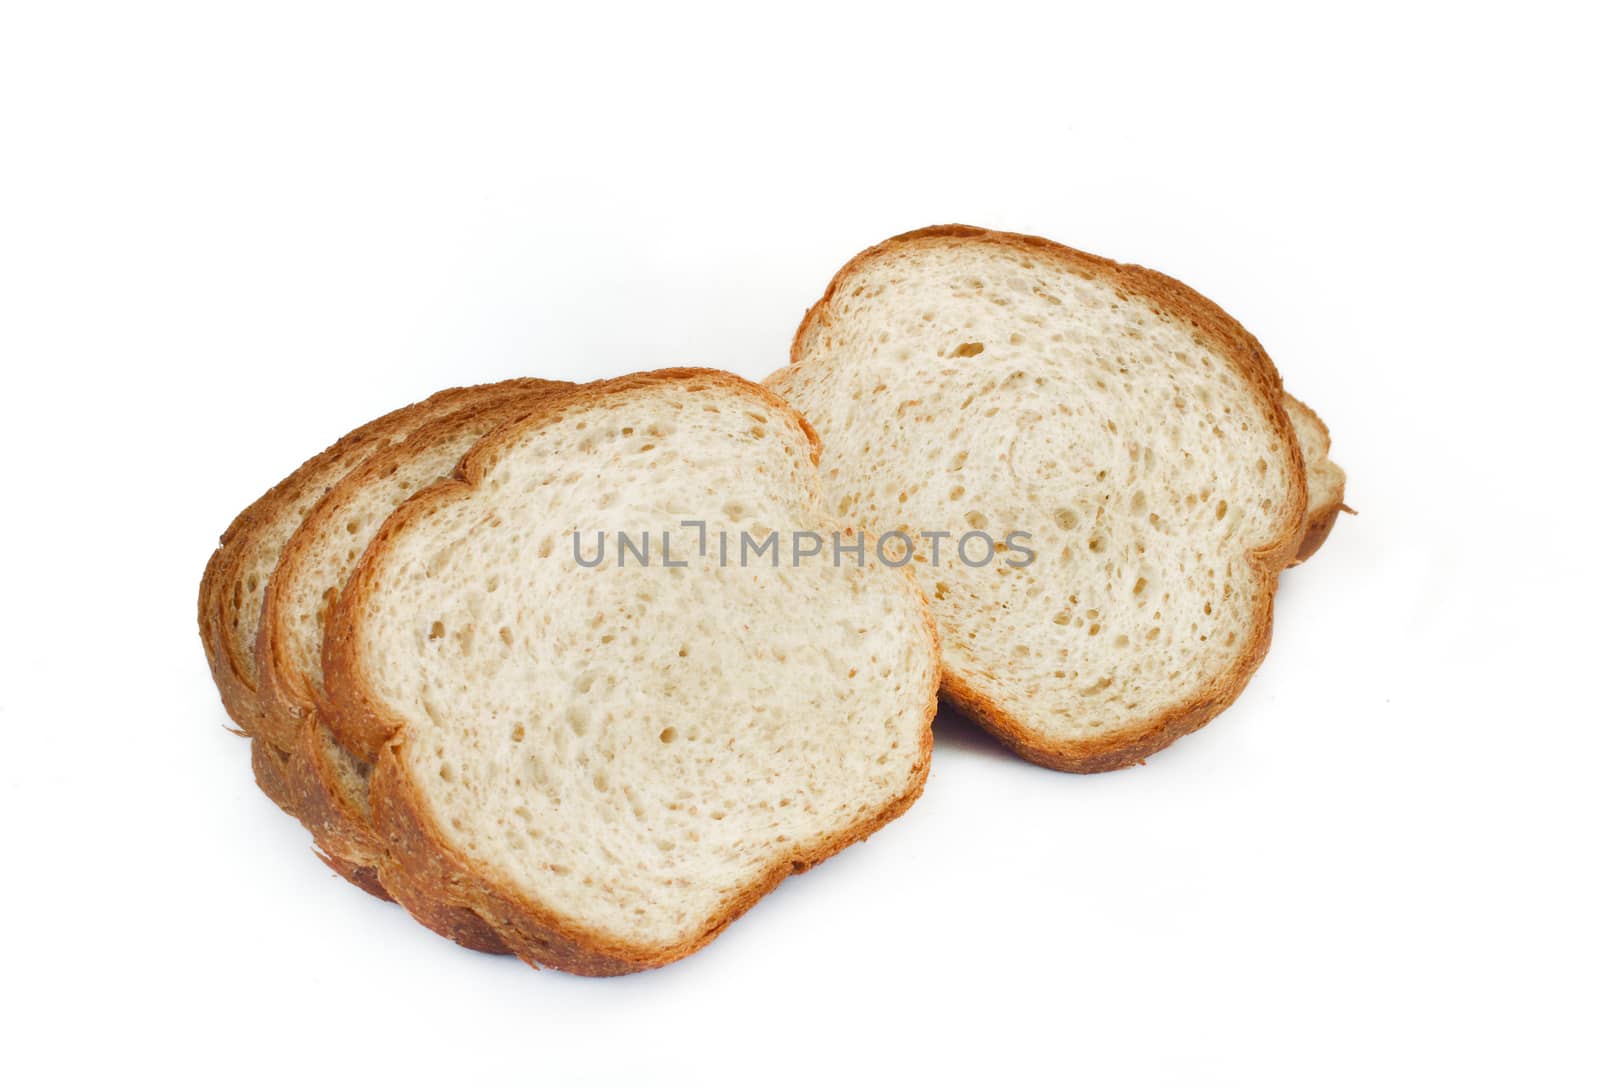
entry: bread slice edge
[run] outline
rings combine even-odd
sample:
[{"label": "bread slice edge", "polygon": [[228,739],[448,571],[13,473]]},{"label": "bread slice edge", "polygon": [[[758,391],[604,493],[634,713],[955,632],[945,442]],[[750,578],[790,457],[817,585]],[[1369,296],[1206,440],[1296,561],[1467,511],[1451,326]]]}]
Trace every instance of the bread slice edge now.
[{"label": "bread slice edge", "polygon": [[[601,398],[672,381],[707,380],[755,393],[771,407],[792,417],[808,437],[813,468],[819,458],[820,442],[809,423],[772,391],[722,371],[685,368],[642,373],[574,388],[541,403],[537,412],[486,437],[464,457],[454,477],[423,489],[397,509],[381,529],[333,608],[324,645],[325,673],[334,711],[328,723],[338,741],[359,758],[368,754],[373,765],[370,789],[373,829],[387,849],[380,876],[399,895],[420,895],[471,911],[488,925],[511,952],[530,964],[586,975],[614,975],[663,966],[700,949],[788,876],[803,871],[863,839],[904,813],[924,791],[932,754],[931,723],[937,708],[937,669],[928,688],[922,716],[921,745],[904,791],[863,819],[806,848],[776,858],[761,873],[729,898],[706,924],[679,940],[651,947],[619,940],[557,913],[513,890],[449,844],[403,763],[404,725],[389,715],[367,681],[358,651],[359,617],[371,592],[376,559],[412,518],[423,517],[477,486],[502,443],[545,414],[589,398]],[[901,572],[918,601],[925,634],[937,654],[937,628],[909,572]]]},{"label": "bread slice edge", "polygon": [[1217,304],[1174,278],[1139,265],[1124,264],[1036,236],[1016,234],[961,224],[946,224],[903,233],[860,252],[836,272],[820,299],[807,310],[792,340],[788,366],[766,379],[771,384],[803,365],[808,342],[831,323],[831,306],[841,287],[867,265],[929,243],[968,242],[1000,245],[1061,261],[1083,274],[1103,276],[1121,289],[1141,296],[1158,310],[1177,315],[1237,367],[1283,445],[1298,487],[1279,515],[1279,532],[1246,553],[1246,560],[1261,582],[1244,645],[1232,664],[1195,696],[1145,721],[1100,737],[1061,739],[1043,736],[1006,710],[1000,697],[986,690],[981,677],[961,675],[946,662],[940,691],[951,703],[1023,758],[1051,769],[1076,773],[1096,773],[1136,764],[1204,725],[1234,702],[1264,658],[1270,645],[1273,603],[1279,574],[1294,562],[1307,536],[1306,460],[1285,407],[1281,375],[1257,339]]},{"label": "bread slice edge", "polygon": [[308,573],[306,568],[313,560],[307,549],[352,494],[399,467],[418,448],[489,412],[514,416],[526,400],[531,411],[531,399],[568,384],[529,378],[520,378],[465,388],[462,394],[450,391],[451,410],[424,420],[419,413],[398,422],[389,437],[407,424],[415,424],[403,438],[380,446],[351,469],[320,498],[283,547],[265,591],[261,617],[254,641],[257,704],[260,712],[259,732],[285,754],[295,747],[301,719],[316,711],[322,699],[312,682],[295,668],[289,657],[287,607],[284,596],[287,586]]}]

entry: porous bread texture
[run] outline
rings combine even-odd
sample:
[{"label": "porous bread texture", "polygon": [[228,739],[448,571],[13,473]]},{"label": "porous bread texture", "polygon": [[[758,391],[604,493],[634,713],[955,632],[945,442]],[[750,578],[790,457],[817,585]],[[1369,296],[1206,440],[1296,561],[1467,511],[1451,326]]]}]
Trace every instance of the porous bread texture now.
[{"label": "porous bread texture", "polygon": [[[1134,763],[1209,720],[1234,699],[1266,650],[1276,577],[1298,546],[1306,504],[1304,470],[1272,363],[1243,329],[1213,304],[1174,280],[1039,239],[950,226],[903,235],[858,256],[839,273],[797,332],[790,365],[766,383],[803,413],[823,438],[822,477],[834,513],[870,533],[944,531],[952,533],[935,565],[925,543],[913,567],[938,621],[944,652],[944,692],[953,702],[1029,760],[1066,771],[1099,771]],[[951,547],[961,533],[1031,533],[1032,564],[967,566]]]},{"label": "porous bread texture", "polygon": [[468,406],[427,422],[373,453],[336,483],[307,514],[282,547],[263,599],[255,646],[257,689],[263,718],[261,734],[285,752],[294,745],[299,724],[325,700],[322,688],[321,649],[325,614],[356,563],[389,514],[416,491],[448,475],[470,447],[492,429],[531,409],[535,398],[566,384],[523,379],[483,389]]},{"label": "porous bread texture", "polygon": [[[304,805],[304,773],[296,775],[297,760],[289,758],[294,732],[274,728],[264,709],[257,673],[239,664],[254,662],[254,653],[240,658],[241,644],[256,642],[271,577],[293,533],[338,480],[430,423],[541,390],[553,384],[533,379],[514,379],[487,385],[452,388],[388,414],[353,431],[297,469],[238,516],[226,532],[207,565],[199,593],[199,624],[208,662],[228,713],[252,737],[251,766],[257,786],[282,810],[317,830]],[[428,926],[472,948],[504,950],[482,926],[423,900],[413,912]],[[381,885],[375,865],[364,854],[322,847],[317,855],[344,878],[379,898],[391,899]]]},{"label": "porous bread texture", "polygon": [[267,586],[286,542],[317,502],[343,476],[377,450],[402,439],[419,425],[492,396],[499,385],[451,388],[359,427],[310,459],[241,512],[223,534],[206,567],[199,590],[198,623],[208,664],[227,713],[247,736],[268,728],[258,696],[254,649]]},{"label": "porous bread texture", "polygon": [[[696,950],[777,883],[875,830],[913,802],[926,778],[939,671],[936,634],[922,598],[906,571],[821,563],[721,567],[714,545],[702,557],[681,520],[705,519],[712,541],[720,530],[833,532],[816,478],[814,437],[798,414],[760,387],[712,370],[649,373],[569,390],[475,446],[451,481],[423,491],[392,515],[359,564],[331,615],[324,648],[333,733],[356,755],[378,759],[371,780],[372,821],[391,850],[383,878],[404,903],[406,880],[483,917],[522,959],[586,974],[611,974],[661,965]],[[572,546],[581,531],[591,559],[596,532],[674,531],[672,558],[686,569],[654,564],[620,563],[614,546],[597,569],[579,567]]]},{"label": "porous bread texture", "polygon": [[[288,541],[268,585],[257,642],[258,687],[267,723],[253,753],[262,789],[309,829],[322,861],[357,885],[384,898],[392,898],[377,875],[383,850],[370,828],[367,797],[367,767],[339,748],[314,712],[322,701],[321,643],[325,612],[381,524],[407,497],[450,473],[469,448],[489,431],[530,411],[539,396],[568,384],[525,379],[494,390],[474,404],[417,428],[403,440],[376,452],[330,489]],[[420,896],[406,905],[429,928],[476,950],[505,951],[482,922]],[[291,738],[293,758],[280,758],[274,742]],[[275,772],[263,778],[262,765]]]},{"label": "porous bread texture", "polygon": [[1291,395],[1284,393],[1283,404],[1301,450],[1306,470],[1308,500],[1304,532],[1292,565],[1303,563],[1319,549],[1328,536],[1339,513],[1350,509],[1344,505],[1345,472],[1329,458],[1331,439],[1328,429],[1319,416],[1307,405]]}]

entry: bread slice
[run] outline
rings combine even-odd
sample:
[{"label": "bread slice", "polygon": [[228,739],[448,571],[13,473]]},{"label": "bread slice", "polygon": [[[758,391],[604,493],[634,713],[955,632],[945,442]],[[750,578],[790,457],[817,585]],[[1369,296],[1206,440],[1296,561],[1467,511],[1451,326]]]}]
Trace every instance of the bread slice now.
[{"label": "bread slice", "polygon": [[[406,905],[416,889],[481,916],[512,951],[529,962],[587,974],[613,974],[661,965],[698,949],[786,876],[815,864],[906,810],[927,778],[939,667],[936,635],[925,604],[906,571],[825,563],[720,565],[718,530],[764,534],[837,529],[822,507],[815,436],[797,413],[765,389],[721,372],[677,369],[564,390],[476,445],[450,480],[419,492],[386,521],[341,594],[325,631],[324,664],[334,737],[355,756],[371,762],[371,821],[389,853],[379,859],[384,886]],[[619,560],[615,539],[598,568],[579,565],[575,541],[592,560],[598,533],[654,534],[652,564]],[[706,521],[708,547],[699,551],[685,519]]]},{"label": "bread slice", "polygon": [[[1252,337],[1210,301],[1167,276],[1079,252],[1046,240],[958,226],[933,228],[891,239],[848,262],[802,321],[789,364],[766,383],[806,416],[823,438],[822,476],[833,511],[868,532],[950,532],[937,563],[924,539],[913,567],[931,603],[944,642],[944,695],[1027,759],[1064,771],[1100,771],[1133,764],[1204,724],[1233,701],[1267,650],[1277,573],[1297,554],[1306,506],[1305,471],[1274,366]],[[1011,547],[988,565],[970,566],[953,553],[959,536],[975,531]]]},{"label": "bread slice", "polygon": [[1328,536],[1339,513],[1352,511],[1344,504],[1345,472],[1329,456],[1331,440],[1328,428],[1311,408],[1286,392],[1283,397],[1283,405],[1294,430],[1306,468],[1308,503],[1302,538],[1292,565],[1303,563],[1320,548]]},{"label": "bread slice", "polygon": [[269,580],[286,542],[318,501],[343,476],[377,450],[400,440],[424,423],[498,395],[508,384],[448,389],[357,428],[295,470],[239,514],[223,534],[205,569],[199,592],[198,623],[208,664],[227,713],[247,736],[265,731],[281,753],[293,743],[292,731],[272,730],[257,695],[255,640]]},{"label": "bread slice", "polygon": [[[302,817],[286,740],[293,745],[293,732],[280,730],[263,737],[270,727],[257,692],[253,653],[244,649],[255,642],[266,591],[284,544],[308,511],[355,464],[398,441],[428,421],[505,397],[534,391],[548,384],[529,379],[514,379],[503,383],[450,389],[360,427],[306,463],[240,514],[224,534],[204,573],[199,594],[199,627],[209,666],[229,716],[252,738],[251,761],[255,781],[265,795],[291,816]],[[498,943],[470,919],[460,919],[447,910],[430,915],[425,903],[417,913],[432,927],[471,947],[498,949]],[[379,882],[376,868],[344,855],[324,851],[319,856],[341,876],[379,898],[392,899]]]},{"label": "bread slice", "polygon": [[338,481],[306,516],[282,548],[264,594],[256,638],[255,673],[264,733],[285,750],[293,746],[303,720],[326,702],[321,669],[322,635],[326,612],[383,521],[406,499],[424,486],[448,475],[470,447],[494,428],[529,411],[538,397],[567,384],[526,379],[485,391],[468,406],[425,423],[377,451]]},{"label": "bread slice", "polygon": [[[380,449],[335,485],[313,509],[287,543],[268,585],[257,640],[258,693],[266,721],[276,734],[295,737],[291,758],[280,759],[272,743],[257,739],[258,778],[266,792],[287,794],[281,805],[299,818],[311,833],[320,857],[334,870],[366,890],[390,899],[376,872],[382,849],[370,829],[366,792],[367,766],[340,750],[315,713],[327,701],[322,685],[321,655],[324,615],[383,521],[413,493],[447,475],[472,445],[493,429],[530,411],[540,396],[567,384],[529,380],[500,389],[476,404],[420,426],[402,441]],[[479,950],[504,951],[503,946],[475,916],[417,896],[412,904],[420,921],[457,942]]]}]

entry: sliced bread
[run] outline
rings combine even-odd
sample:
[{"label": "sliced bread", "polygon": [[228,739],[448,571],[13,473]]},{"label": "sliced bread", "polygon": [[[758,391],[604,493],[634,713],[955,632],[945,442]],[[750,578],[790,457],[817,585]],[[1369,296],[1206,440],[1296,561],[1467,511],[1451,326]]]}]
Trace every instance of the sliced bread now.
[{"label": "sliced bread", "polygon": [[[325,631],[324,664],[332,734],[355,757],[372,763],[370,803],[383,883],[403,904],[416,894],[472,911],[524,960],[591,975],[656,967],[698,949],[786,876],[805,869],[898,816],[919,795],[927,774],[939,667],[934,625],[909,573],[873,565],[721,563],[716,546],[696,550],[686,519],[735,533],[835,532],[816,476],[817,441],[802,417],[765,389],[717,371],[675,370],[563,390],[474,446],[451,480],[422,490],[386,521],[341,593]],[[599,533],[672,533],[669,553],[657,535],[653,563],[612,547],[590,568]]]},{"label": "sliced bread", "polygon": [[[822,477],[832,511],[867,532],[950,533],[937,563],[926,540],[912,566],[931,603],[944,642],[944,695],[1024,757],[1063,771],[1103,771],[1136,762],[1207,722],[1235,699],[1267,650],[1277,573],[1297,555],[1307,508],[1305,470],[1275,367],[1253,338],[1212,302],[1167,276],[1075,251],[1047,240],[964,227],[938,227],[895,238],[856,257],[839,272],[797,331],[790,364],[766,383],[804,414],[823,438]],[[1006,559],[972,566],[955,552],[957,538],[974,531],[999,541]]]},{"label": "sliced bread", "polygon": [[[305,519],[287,543],[268,585],[257,641],[258,696],[270,729],[294,737],[293,751],[287,760],[272,760],[277,750],[263,738],[253,743],[270,764],[266,776],[273,790],[288,793],[284,804],[311,832],[320,857],[333,869],[368,891],[390,899],[378,878],[376,860],[382,851],[370,828],[366,796],[368,767],[341,750],[317,717],[317,706],[326,705],[321,666],[322,635],[326,612],[383,521],[411,494],[447,475],[472,445],[493,429],[530,411],[540,396],[567,384],[529,380],[515,384],[474,405],[421,426],[404,439],[376,452],[334,486]],[[469,947],[503,952],[502,944],[471,914],[416,896],[409,905],[423,924]]]},{"label": "sliced bread", "polygon": [[415,427],[497,395],[517,382],[449,389],[385,415],[353,431],[307,461],[240,513],[224,532],[205,569],[199,592],[198,623],[207,661],[227,713],[246,735],[264,732],[281,753],[293,744],[292,731],[273,730],[257,695],[255,641],[268,584],[284,545],[322,496],[347,473],[379,449],[404,439]]},{"label": "sliced bread", "polygon": [[282,547],[262,600],[255,647],[255,679],[263,733],[285,751],[295,743],[302,721],[326,702],[321,669],[322,632],[327,610],[383,522],[407,497],[450,473],[471,446],[496,427],[529,411],[537,397],[566,384],[526,379],[484,391],[471,405],[426,422],[376,451],[338,481],[306,515]]}]

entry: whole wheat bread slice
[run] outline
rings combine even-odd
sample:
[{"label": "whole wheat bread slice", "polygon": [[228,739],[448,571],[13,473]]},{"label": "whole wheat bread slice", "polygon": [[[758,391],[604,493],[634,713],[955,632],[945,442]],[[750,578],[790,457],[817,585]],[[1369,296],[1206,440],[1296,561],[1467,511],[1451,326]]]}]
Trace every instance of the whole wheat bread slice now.
[{"label": "whole wheat bread slice", "polygon": [[[567,383],[519,381],[476,404],[422,425],[400,442],[382,448],[333,486],[287,542],[268,586],[257,642],[258,695],[267,721],[296,738],[292,754],[268,769],[273,788],[287,793],[285,806],[310,830],[320,857],[333,869],[365,889],[390,899],[376,872],[382,849],[370,829],[366,792],[368,767],[340,749],[317,717],[317,707],[327,705],[321,670],[322,633],[327,610],[384,520],[410,495],[448,475],[471,446],[493,429],[530,411],[541,396]],[[408,905],[423,924],[468,947],[488,951],[505,951],[496,937],[472,914],[414,895]],[[256,749],[275,754],[272,745],[258,739]]]},{"label": "whole wheat bread slice", "polygon": [[[326,630],[324,668],[334,737],[355,756],[371,762],[371,821],[387,850],[379,860],[384,884],[405,904],[417,890],[480,915],[511,950],[527,961],[592,975],[659,966],[698,949],[787,875],[806,869],[903,812],[919,794],[927,774],[938,674],[937,639],[924,602],[906,571],[832,564],[720,566],[715,546],[697,552],[682,520],[705,520],[709,531],[831,531],[815,469],[816,439],[804,420],[768,391],[721,372],[687,370],[638,375],[561,392],[473,447],[451,480],[420,491],[387,520],[341,593]],[[572,537],[581,531],[591,558],[597,533],[677,531],[668,557],[622,564],[614,547],[594,570],[579,564]]]},{"label": "whole wheat bread slice", "polygon": [[[1277,576],[1299,549],[1307,507],[1305,470],[1275,367],[1253,338],[1212,302],[1167,276],[1075,251],[1047,240],[964,227],[938,227],[898,237],[856,256],[839,272],[797,331],[789,366],[767,381],[814,424],[823,440],[822,475],[833,511],[868,532],[951,532],[937,564],[924,543],[914,567],[938,621],[944,648],[944,695],[1022,755],[1057,770],[1100,771],[1136,762],[1207,722],[1233,701],[1267,650]],[[995,538],[1026,532],[1008,557],[1019,562],[969,566],[952,551],[962,533],[990,531]]]}]

